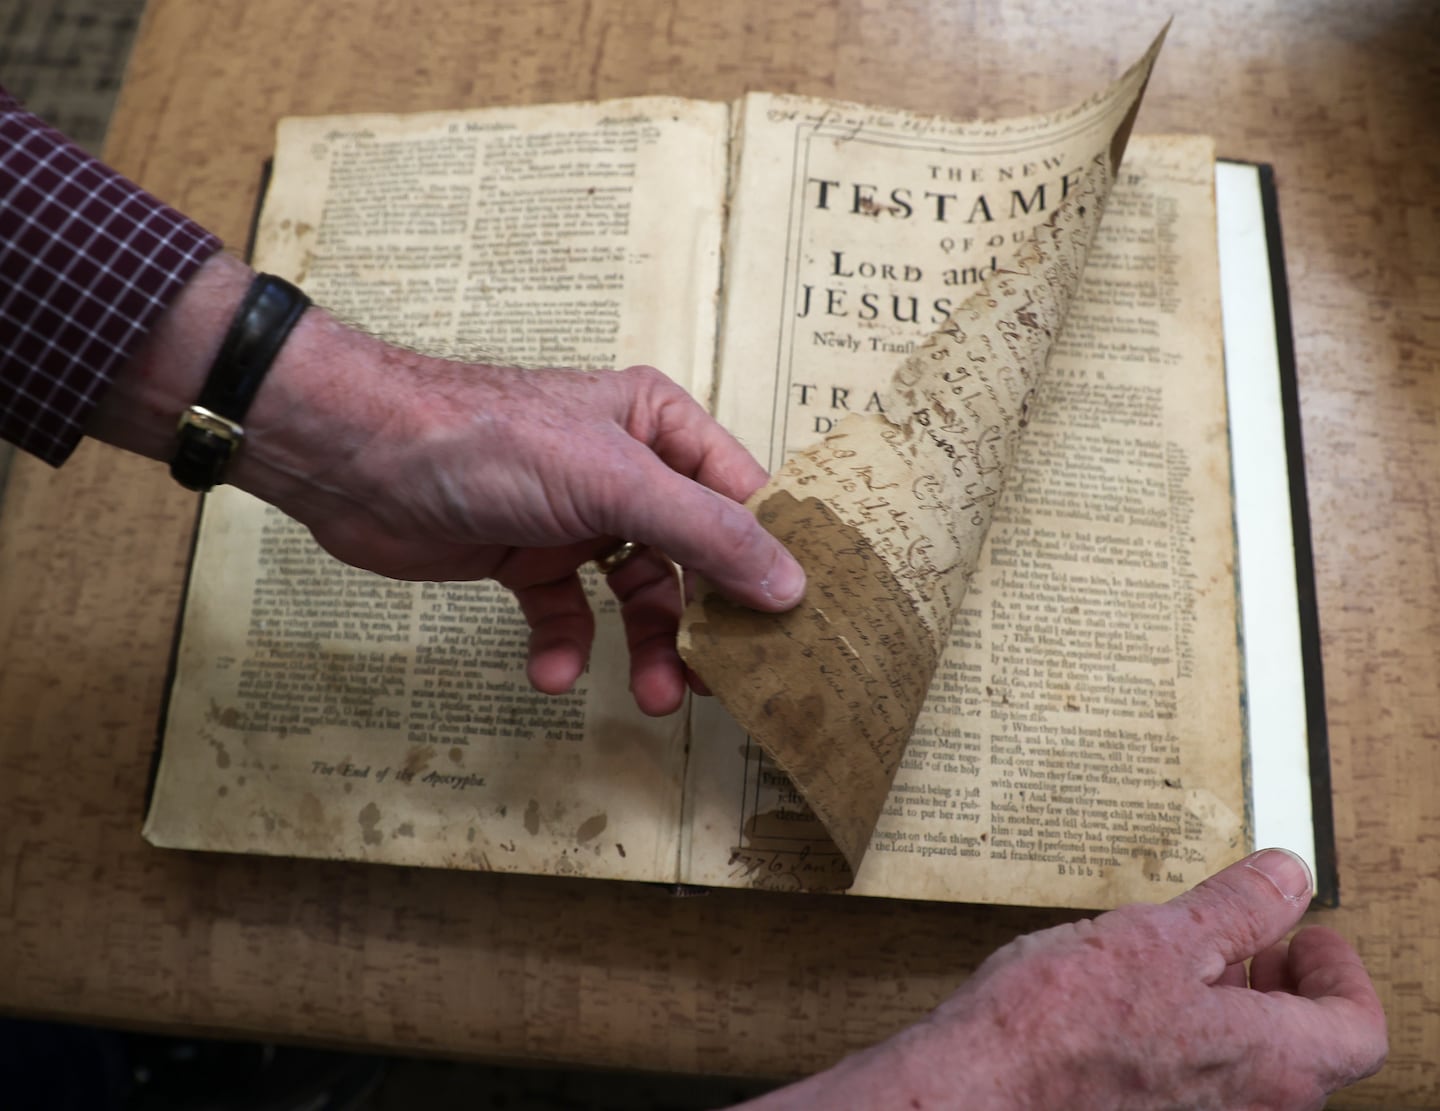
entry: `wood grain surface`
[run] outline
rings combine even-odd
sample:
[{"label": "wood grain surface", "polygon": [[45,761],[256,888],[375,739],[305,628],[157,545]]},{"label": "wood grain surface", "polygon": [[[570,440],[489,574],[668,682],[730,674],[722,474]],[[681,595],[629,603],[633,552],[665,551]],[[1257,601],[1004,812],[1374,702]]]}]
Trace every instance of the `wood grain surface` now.
[{"label": "wood grain surface", "polygon": [[[156,466],[89,444],[60,472],[17,461],[0,523],[0,1008],[10,1012],[477,1056],[783,1077],[815,1069],[920,1017],[998,944],[1058,918],[1046,912],[724,892],[685,900],[642,886],[183,854],[148,848],[138,832],[195,503]],[[1356,940],[1390,1013],[1392,1059],[1378,1077],[1336,1099],[1333,1106],[1440,1107],[1440,370],[1440,9],[1430,0],[1359,4],[1343,0],[1212,0],[1177,15],[1137,129],[1212,132],[1223,154],[1276,165],[1293,298],[1333,755],[1343,908],[1309,915]],[[1150,0],[695,0],[468,2],[152,0],[106,149],[112,163],[242,248],[274,122],[283,114],[445,108],[664,93],[727,99],[751,88],[828,95],[954,115],[997,115],[1055,107],[1101,86],[1142,50],[1172,8]]]}]

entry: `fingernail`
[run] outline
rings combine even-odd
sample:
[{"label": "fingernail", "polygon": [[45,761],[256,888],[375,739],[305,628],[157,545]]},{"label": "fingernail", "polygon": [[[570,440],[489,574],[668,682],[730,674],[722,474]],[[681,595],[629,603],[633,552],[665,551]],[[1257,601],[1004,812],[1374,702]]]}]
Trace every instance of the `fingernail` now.
[{"label": "fingernail", "polygon": [[770,573],[762,583],[762,588],[776,603],[785,608],[789,608],[798,603],[804,592],[806,581],[805,573],[798,562],[786,552],[782,552],[770,569]]},{"label": "fingernail", "polygon": [[1254,854],[1247,862],[1247,866],[1260,873],[1270,880],[1283,896],[1292,901],[1310,897],[1313,890],[1313,882],[1309,868],[1303,859],[1289,850],[1278,848],[1270,848]]}]

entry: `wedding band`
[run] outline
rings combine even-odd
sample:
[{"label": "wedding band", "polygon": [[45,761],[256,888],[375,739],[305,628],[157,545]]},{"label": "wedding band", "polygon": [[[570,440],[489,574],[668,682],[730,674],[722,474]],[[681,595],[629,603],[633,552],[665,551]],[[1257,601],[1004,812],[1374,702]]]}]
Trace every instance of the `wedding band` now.
[{"label": "wedding band", "polygon": [[593,562],[601,574],[608,576],[615,571],[636,553],[640,550],[641,545],[635,542],[627,540],[622,542],[609,552],[596,558]]}]

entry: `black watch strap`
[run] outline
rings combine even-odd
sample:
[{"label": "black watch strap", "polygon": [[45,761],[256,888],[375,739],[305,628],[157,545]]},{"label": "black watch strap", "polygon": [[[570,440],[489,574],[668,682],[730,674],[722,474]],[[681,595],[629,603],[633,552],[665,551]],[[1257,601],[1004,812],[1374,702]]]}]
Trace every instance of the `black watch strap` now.
[{"label": "black watch strap", "polygon": [[211,368],[199,398],[179,419],[176,451],[170,466],[172,477],[188,488],[205,492],[221,482],[227,466],[244,437],[243,420],[265,376],[289,334],[311,302],[301,290],[285,280],[261,273],[254,278],[235,316]]}]

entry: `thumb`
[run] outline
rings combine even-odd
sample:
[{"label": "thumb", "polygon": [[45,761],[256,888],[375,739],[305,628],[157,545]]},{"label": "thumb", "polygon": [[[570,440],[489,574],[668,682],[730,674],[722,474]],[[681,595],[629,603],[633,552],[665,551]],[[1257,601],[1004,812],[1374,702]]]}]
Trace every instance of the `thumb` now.
[{"label": "thumb", "polygon": [[1313,888],[1311,873],[1303,859],[1286,849],[1264,849],[1226,868],[1168,903],[1164,909],[1173,915],[1184,946],[1200,964],[1206,982],[1217,982],[1227,966],[1242,962],[1280,940],[1295,926],[1308,906]]},{"label": "thumb", "polygon": [[605,523],[605,532],[660,548],[672,561],[700,575],[734,601],[764,611],[781,611],[795,606],[804,594],[806,573],[781,543],[766,530],[747,507],[669,468],[637,443],[634,450],[646,496],[627,499]]}]

